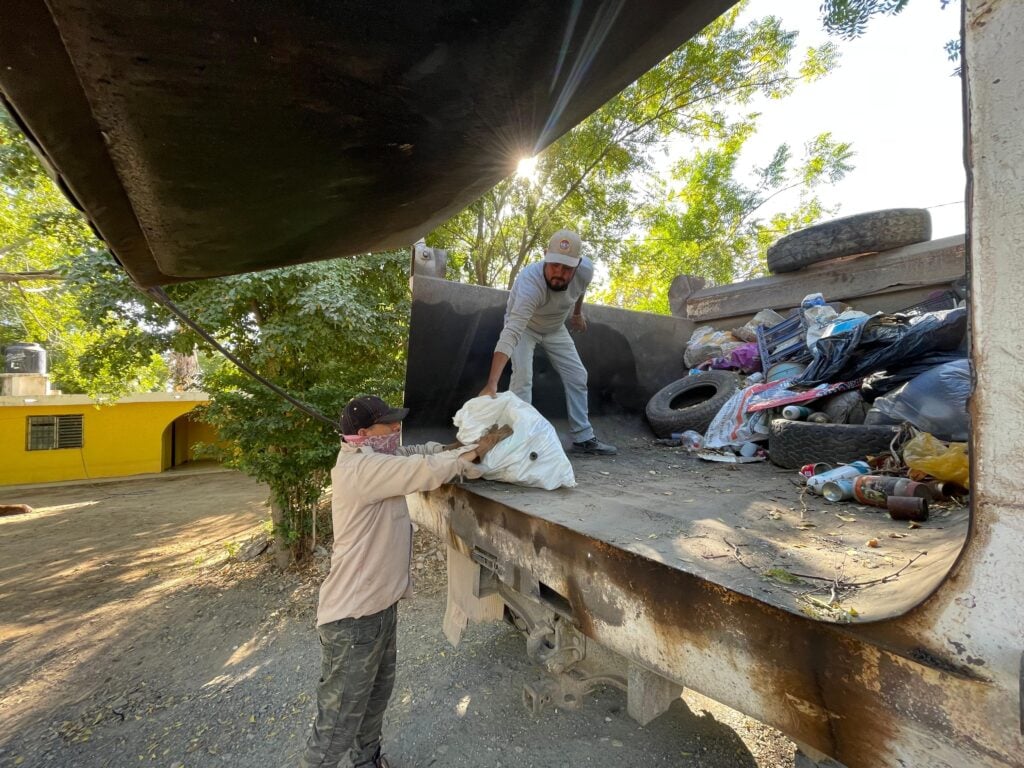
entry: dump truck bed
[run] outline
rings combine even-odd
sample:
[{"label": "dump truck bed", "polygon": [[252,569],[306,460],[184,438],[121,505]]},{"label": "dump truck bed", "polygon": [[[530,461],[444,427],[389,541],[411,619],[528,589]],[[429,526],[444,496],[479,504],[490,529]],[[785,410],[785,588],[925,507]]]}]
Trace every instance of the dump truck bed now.
[{"label": "dump truck bed", "polygon": [[657,444],[642,427],[622,417],[597,420],[598,435],[617,443],[621,453],[615,457],[571,457],[578,486],[550,492],[497,482],[475,481],[464,486],[471,495],[569,529],[783,609],[831,621],[869,622],[902,614],[933,591],[945,576],[964,544],[968,528],[968,508],[954,504],[932,507],[931,518],[917,525],[891,519],[885,510],[853,503],[832,503],[803,489],[797,473],[764,463],[733,465],[708,462],[683,450]]},{"label": "dump truck bed", "polygon": [[[617,457],[572,457],[578,486],[551,492],[501,483],[474,481],[460,489],[471,500],[487,501],[587,536],[587,540],[621,549],[787,611],[833,622],[870,622],[903,614],[935,590],[954,562],[966,540],[969,515],[966,507],[934,506],[931,518],[916,528],[889,518],[887,511],[848,503],[832,503],[804,491],[797,473],[764,463],[734,465],[708,462],[679,449],[658,445],[642,414],[646,402],[658,389],[685,375],[682,352],[695,324],[688,319],[588,306],[589,331],[575,338],[589,375],[590,411],[598,435],[621,449]],[[502,321],[507,292],[418,276],[415,280],[405,403],[412,410],[406,424],[406,440],[451,439],[453,415],[483,384]],[[568,441],[562,385],[541,354],[535,360],[533,402]]]}]

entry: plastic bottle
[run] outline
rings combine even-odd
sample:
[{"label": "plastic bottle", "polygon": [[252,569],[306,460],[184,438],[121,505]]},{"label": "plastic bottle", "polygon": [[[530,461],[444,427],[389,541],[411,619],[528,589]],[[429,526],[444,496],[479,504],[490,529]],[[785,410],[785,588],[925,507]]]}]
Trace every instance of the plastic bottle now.
[{"label": "plastic bottle", "polygon": [[808,479],[807,484],[807,488],[813,493],[821,494],[825,484],[834,480],[852,479],[869,472],[870,468],[866,462],[862,461],[857,461],[814,476]]},{"label": "plastic bottle", "polygon": [[783,418],[792,421],[799,421],[804,420],[813,413],[810,408],[803,406],[793,405],[789,405],[783,408],[782,413]]}]

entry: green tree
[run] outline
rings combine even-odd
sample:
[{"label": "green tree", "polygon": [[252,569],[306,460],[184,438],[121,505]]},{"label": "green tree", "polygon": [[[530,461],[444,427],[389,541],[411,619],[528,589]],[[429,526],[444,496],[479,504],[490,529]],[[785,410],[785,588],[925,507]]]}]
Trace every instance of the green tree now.
[{"label": "green tree", "polygon": [[[55,375],[63,388],[111,398],[131,391],[166,386],[165,358],[177,353],[188,356],[206,344],[153,299],[138,290],[58,192],[7,115],[0,115],[0,179],[6,195],[0,225],[0,342],[40,341],[54,353]],[[171,286],[166,295],[237,357],[294,396],[335,420],[350,397],[369,392],[400,400],[403,377],[408,310],[407,253],[385,253]],[[204,452],[269,484],[279,562],[306,551],[316,509],[338,449],[339,436],[334,428],[293,407],[219,356],[201,354],[198,361],[200,384],[213,398],[200,416],[217,428],[221,441]]]},{"label": "green tree", "polygon": [[[610,263],[608,286],[594,297],[604,303],[657,312],[668,313],[668,289],[674,277],[681,274],[701,276],[713,284],[724,284],[765,274],[767,248],[783,234],[808,226],[832,211],[824,207],[814,191],[823,184],[839,181],[851,168],[852,149],[848,143],[837,142],[826,132],[805,143],[802,157],[794,164],[789,145],[779,145],[768,165],[755,171],[752,184],[739,181],[737,170],[741,151],[756,129],[753,120],[733,124],[724,139],[677,162],[656,203],[646,206],[643,223],[646,235],[623,242],[618,258]],[[800,190],[796,207],[764,218],[759,215],[768,202],[791,190]]]},{"label": "green tree", "polygon": [[[822,18],[825,29],[830,33],[845,39],[852,39],[863,35],[871,18],[880,15],[896,15],[904,10],[910,0],[823,0],[821,6]],[[950,61],[959,61],[961,48],[961,40],[949,40],[944,46]],[[952,4],[955,0],[940,0],[942,10]]]},{"label": "green tree", "polygon": [[[0,347],[19,341],[39,342],[48,350],[53,386],[67,392],[85,392],[97,395],[130,387],[138,392],[161,388],[166,379],[167,368],[160,354],[152,353],[129,370],[121,368],[116,376],[102,359],[90,354],[100,344],[115,346],[121,329],[107,324],[103,318],[88,323],[79,312],[78,299],[64,279],[68,266],[76,260],[103,252],[101,244],[95,239],[81,215],[73,209],[43,170],[24,137],[7,114],[0,109],[0,184],[3,190],[3,201],[0,205]],[[78,288],[89,291],[90,285],[84,284]]]},{"label": "green tree", "polygon": [[[534,172],[510,177],[428,236],[428,243],[448,248],[452,275],[483,285],[509,285],[554,228],[568,225],[578,230],[588,244],[597,246],[599,258],[613,264],[624,255],[654,196],[663,190],[659,184],[645,182],[653,176],[659,153],[666,153],[669,143],[728,141],[737,131],[729,116],[757,96],[784,98],[799,82],[823,76],[834,64],[836,54],[832,45],[807,50],[798,67],[793,65],[797,34],[783,29],[778,18],[766,17],[740,27],[737,20],[745,4],[736,5],[536,158]],[[754,121],[753,115],[740,119],[743,126]]]},{"label": "green tree", "polygon": [[[342,407],[351,397],[368,392],[395,399],[401,399],[408,317],[407,253],[373,254],[171,286],[166,294],[179,308],[242,361],[293,396],[337,422]],[[204,453],[269,484],[272,515],[280,565],[308,550],[315,513],[338,450],[339,436],[333,427],[308,416],[222,358],[206,358],[199,381],[212,400],[199,415],[218,430],[222,443],[205,447]],[[81,294],[80,310],[85,318],[117,326],[119,334],[100,341],[89,352],[116,369],[131,370],[150,355],[173,350],[188,354],[204,341],[177,322],[162,306],[137,292],[117,265],[104,253],[93,253],[73,264],[67,275],[69,284],[92,286]]]}]

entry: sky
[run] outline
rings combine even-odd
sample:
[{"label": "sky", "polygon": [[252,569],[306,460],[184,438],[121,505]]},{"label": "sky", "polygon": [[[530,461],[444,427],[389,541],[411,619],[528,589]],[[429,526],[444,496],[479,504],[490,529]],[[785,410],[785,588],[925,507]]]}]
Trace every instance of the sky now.
[{"label": "sky", "polygon": [[932,215],[934,239],[964,232],[964,186],[961,84],[944,49],[945,42],[959,37],[960,18],[958,1],[942,10],[940,0],[912,0],[899,16],[874,16],[862,38],[850,41],[828,37],[823,30],[819,13],[820,0],[752,0],[743,17],[747,20],[766,15],[781,17],[784,28],[799,31],[799,49],[831,39],[840,49],[839,65],[832,73],[815,83],[801,84],[791,96],[779,101],[760,100],[752,107],[762,113],[757,134],[750,139],[743,158],[750,166],[766,164],[778,143],[789,143],[797,157],[804,142],[821,132],[830,130],[834,139],[853,143],[855,169],[839,182],[819,192],[825,204],[840,206],[838,216],[886,208],[905,207],[928,208]]}]

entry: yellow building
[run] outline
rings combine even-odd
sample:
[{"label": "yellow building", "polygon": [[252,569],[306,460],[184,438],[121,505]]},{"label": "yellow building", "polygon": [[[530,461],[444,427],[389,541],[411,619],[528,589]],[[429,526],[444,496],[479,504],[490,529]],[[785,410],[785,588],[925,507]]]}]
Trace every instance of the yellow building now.
[{"label": "yellow building", "polygon": [[209,401],[209,395],[199,392],[134,394],[109,405],[100,405],[85,395],[35,395],[0,396],[0,485],[22,484],[108,477],[160,472],[193,460],[195,444],[214,442],[217,434],[212,427],[193,419],[189,414],[195,407]]}]

